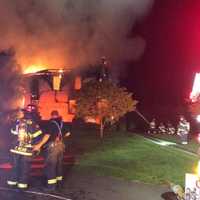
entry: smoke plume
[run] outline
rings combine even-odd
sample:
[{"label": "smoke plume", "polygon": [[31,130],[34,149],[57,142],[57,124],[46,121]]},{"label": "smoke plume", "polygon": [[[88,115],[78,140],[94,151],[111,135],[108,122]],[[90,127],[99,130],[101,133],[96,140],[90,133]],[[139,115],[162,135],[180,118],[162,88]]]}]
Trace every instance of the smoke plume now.
[{"label": "smoke plume", "polygon": [[23,91],[22,89],[21,72],[19,71],[19,67],[17,67],[16,61],[15,59],[14,52],[12,49],[8,49],[10,50],[0,52],[0,117],[2,112],[6,112],[19,107],[21,102],[19,101],[21,101],[20,97]]},{"label": "smoke plume", "polygon": [[121,62],[119,61],[129,59],[136,60],[141,56],[145,48],[145,41],[142,37],[138,36],[129,39],[128,35],[133,27],[134,22],[147,14],[153,3],[153,0],[39,0],[0,0],[0,49],[14,48],[16,52],[17,62],[24,67],[31,65],[47,65],[52,68],[61,67],[70,67],[83,65],[96,62],[100,57],[105,56],[114,63]]}]

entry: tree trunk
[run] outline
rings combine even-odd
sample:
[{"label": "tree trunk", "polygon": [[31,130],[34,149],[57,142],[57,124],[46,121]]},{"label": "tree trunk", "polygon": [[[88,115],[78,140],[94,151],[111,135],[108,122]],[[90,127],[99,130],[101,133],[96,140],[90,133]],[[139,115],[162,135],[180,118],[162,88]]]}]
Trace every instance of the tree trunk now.
[{"label": "tree trunk", "polygon": [[102,139],[104,135],[104,127],[103,120],[101,120],[100,125],[100,138]]}]

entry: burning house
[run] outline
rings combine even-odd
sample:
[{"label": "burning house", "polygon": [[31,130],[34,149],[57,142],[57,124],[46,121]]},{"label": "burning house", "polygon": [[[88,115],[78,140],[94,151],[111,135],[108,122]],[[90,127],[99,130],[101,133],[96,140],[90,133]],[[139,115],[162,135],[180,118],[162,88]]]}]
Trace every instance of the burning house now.
[{"label": "burning house", "polygon": [[57,110],[60,114],[65,122],[70,122],[74,119],[75,113],[75,102],[74,97],[77,91],[81,89],[82,81],[88,78],[95,78],[101,81],[105,78],[107,78],[109,73],[108,70],[107,60],[103,57],[99,63],[88,67],[72,68],[61,68],[53,69],[49,67],[33,66],[28,67],[24,70],[20,70],[20,68],[17,64],[15,60],[15,52],[10,49],[0,52],[0,61],[1,95],[0,113],[5,119],[5,113],[9,113],[16,110],[25,108],[29,104],[34,104],[37,108],[42,120],[47,120],[50,118],[50,114],[52,110]]},{"label": "burning house", "polygon": [[24,75],[24,77],[28,83],[28,87],[25,92],[24,97],[24,106],[29,104],[33,104],[37,106],[39,112],[42,120],[47,120],[50,118],[50,114],[52,110],[58,110],[62,117],[65,122],[70,122],[73,120],[75,111],[74,108],[75,102],[73,98],[74,93],[81,88],[81,76],[77,74],[73,74],[72,70],[54,69],[56,70],[50,69],[52,70],[44,70],[33,73],[29,73]]},{"label": "burning house", "polygon": [[[97,60],[104,55],[108,58],[115,67],[115,71],[120,71],[119,67],[124,61],[137,60],[143,55],[146,45],[144,38],[137,34],[130,37],[129,36],[136,21],[146,15],[153,5],[153,0],[139,0],[134,1],[126,0],[122,1],[104,0],[99,1],[65,0],[51,1],[47,0],[41,1],[26,1],[14,2],[10,0],[0,0],[0,6],[1,10],[0,31],[1,39],[0,52],[11,47],[15,50],[15,55],[10,59],[15,59],[15,62],[8,66],[1,62],[0,57],[0,68],[4,67],[5,71],[9,71],[14,77],[10,78],[7,72],[1,72],[1,81],[7,77],[5,83],[9,83],[11,89],[9,91],[7,84],[4,90],[1,101],[2,107],[1,112],[12,107],[16,108],[16,105],[10,105],[14,102],[22,107],[31,102],[37,103],[42,119],[48,119],[50,108],[58,109],[65,121],[70,121],[74,118],[73,110],[74,104],[73,97],[73,93],[81,87],[82,76],[87,74],[84,70],[80,70],[81,66],[95,65]],[[20,85],[17,77],[22,78],[21,73],[28,82],[27,86],[24,91],[18,91],[17,85]],[[24,98],[16,98],[20,99],[18,104],[13,96],[25,93]],[[12,73],[18,64],[17,73]],[[78,68],[81,72],[81,76],[77,71]],[[10,79],[14,83],[10,85]],[[13,102],[7,102],[12,98]],[[3,58],[4,63],[7,58]]]},{"label": "burning house", "polygon": [[31,73],[26,73],[23,75],[26,83],[28,83],[24,93],[23,102],[23,107],[29,104],[34,104],[37,108],[42,120],[47,120],[50,118],[50,114],[52,110],[57,110],[60,114],[65,122],[70,122],[74,119],[75,113],[75,101],[74,97],[77,91],[81,89],[82,81],[88,78],[96,78],[101,82],[104,78],[108,78],[109,74],[108,69],[106,65],[105,58],[102,58],[101,64],[95,67],[91,67],[88,69],[80,70],[68,69],[52,69],[42,70],[37,72]]}]

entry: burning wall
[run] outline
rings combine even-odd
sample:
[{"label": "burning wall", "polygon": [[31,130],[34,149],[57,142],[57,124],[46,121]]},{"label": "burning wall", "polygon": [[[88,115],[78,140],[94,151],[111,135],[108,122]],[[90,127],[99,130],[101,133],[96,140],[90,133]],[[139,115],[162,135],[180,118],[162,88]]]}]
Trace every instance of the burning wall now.
[{"label": "burning wall", "polygon": [[[32,74],[27,77],[29,84],[32,87],[27,88],[25,95],[25,106],[31,103],[36,104],[42,120],[46,120],[50,119],[52,110],[57,110],[62,117],[65,122],[72,122],[74,117],[74,113],[73,109],[75,105],[75,102],[73,98],[73,94],[75,91],[80,89],[81,85],[81,80],[79,76],[73,76],[69,73],[63,72],[60,75],[59,70],[50,73],[50,71]],[[54,81],[54,78],[58,76],[59,73],[58,81]]]}]

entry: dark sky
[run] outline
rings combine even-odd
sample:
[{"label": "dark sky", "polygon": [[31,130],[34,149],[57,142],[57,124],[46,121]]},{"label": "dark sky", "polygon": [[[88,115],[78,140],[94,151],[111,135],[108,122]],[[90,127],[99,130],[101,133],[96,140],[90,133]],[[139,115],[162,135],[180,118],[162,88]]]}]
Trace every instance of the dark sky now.
[{"label": "dark sky", "polygon": [[145,104],[176,105],[184,102],[184,99],[188,97],[191,90],[193,78],[196,71],[200,71],[200,0],[156,0],[153,8],[147,17],[141,21],[137,23],[133,30],[133,34],[140,34],[145,38],[147,45],[146,50],[142,58],[138,62],[131,65],[127,71],[128,76],[126,82],[129,89],[133,91],[138,99]]}]

